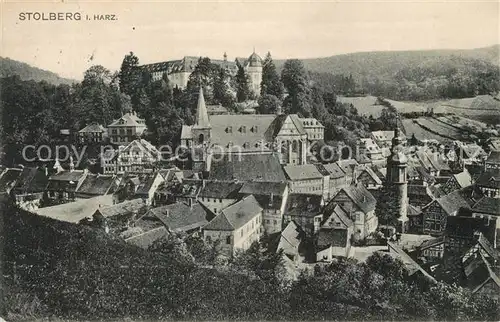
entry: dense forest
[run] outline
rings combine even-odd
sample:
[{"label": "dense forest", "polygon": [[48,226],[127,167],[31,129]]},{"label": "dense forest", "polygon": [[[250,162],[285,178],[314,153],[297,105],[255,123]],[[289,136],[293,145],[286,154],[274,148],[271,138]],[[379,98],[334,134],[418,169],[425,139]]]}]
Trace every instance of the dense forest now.
[{"label": "dense forest", "polygon": [[45,70],[37,68],[25,63],[7,58],[0,57],[0,77],[7,77],[17,75],[23,80],[45,81],[52,84],[67,84],[69,85],[76,82],[75,80],[67,79],[61,77],[55,73]]},{"label": "dense forest", "polygon": [[210,252],[211,247],[202,240],[184,242],[174,236],[159,241],[147,251],[125,243],[90,227],[61,222],[22,211],[6,200],[2,200],[0,222],[1,267],[2,275],[0,314],[8,320],[19,320],[56,317],[64,319],[103,319],[128,317],[134,319],[174,319],[305,320],[316,319],[339,320],[433,320],[499,320],[500,314],[498,302],[484,296],[473,296],[468,290],[439,283],[433,284],[426,280],[410,278],[403,264],[387,255],[375,254],[364,263],[346,260],[315,268],[313,272],[303,273],[294,281],[287,277],[281,254],[266,253],[264,245],[255,244],[248,250],[223,265]]},{"label": "dense forest", "polygon": [[417,64],[400,65],[396,64],[392,65],[393,73],[388,72],[379,74],[374,73],[354,75],[351,71],[344,74],[334,74],[322,72],[309,71],[310,75],[313,82],[325,88],[333,88],[339,94],[348,96],[359,95],[368,95],[381,96],[395,100],[410,101],[423,101],[430,100],[473,97],[479,95],[496,94],[500,89],[500,71],[499,66],[481,60],[452,56],[445,60],[434,59],[424,60]]}]

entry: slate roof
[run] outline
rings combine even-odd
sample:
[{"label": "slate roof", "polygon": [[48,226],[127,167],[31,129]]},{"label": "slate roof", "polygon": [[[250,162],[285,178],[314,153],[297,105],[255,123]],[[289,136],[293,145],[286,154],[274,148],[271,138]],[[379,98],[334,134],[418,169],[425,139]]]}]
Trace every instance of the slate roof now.
[{"label": "slate roof", "polygon": [[323,178],[323,176],[314,164],[306,164],[302,165],[285,165],[283,168],[285,173],[289,179],[293,181],[302,180],[315,179],[319,179]]},{"label": "slate roof", "polygon": [[376,183],[376,184],[381,185],[382,183],[381,179],[380,179],[374,171],[370,168],[365,168],[359,171],[359,175],[357,177],[359,178],[362,174],[366,172]]},{"label": "slate roof", "polygon": [[99,211],[103,217],[107,218],[111,217],[120,216],[137,213],[145,209],[145,205],[142,199],[135,199],[116,204],[112,206],[106,207],[99,209]]},{"label": "slate roof", "polygon": [[85,176],[85,172],[82,170],[75,170],[73,171],[65,170],[53,175],[49,177],[49,181],[71,181],[76,182],[80,180],[81,178]]},{"label": "slate roof", "polygon": [[132,153],[140,153],[142,157],[143,156],[147,153],[154,157],[160,156],[160,152],[149,142],[143,139],[136,139],[128,144],[121,152],[121,154]]},{"label": "slate roof", "polygon": [[237,199],[239,192],[242,187],[242,183],[229,182],[217,181],[206,181],[204,187],[200,192],[198,196],[201,197],[213,198],[224,199]]},{"label": "slate roof", "polygon": [[329,228],[336,227],[334,226],[329,226],[328,223],[334,218],[338,218],[346,227],[350,227],[354,225],[354,222],[350,219],[348,213],[340,206],[341,205],[335,204],[333,208],[329,207],[326,208],[324,213],[327,217],[323,220],[322,227]]},{"label": "slate roof", "polygon": [[88,125],[79,131],[79,133],[86,133],[103,132],[107,132],[106,128],[103,126],[99,124],[92,124]]},{"label": "slate roof", "polygon": [[408,196],[416,197],[423,196],[427,196],[433,199],[433,195],[428,186],[422,185],[418,185],[410,184],[407,186]]},{"label": "slate roof", "polygon": [[210,142],[227,149],[230,143],[234,146],[240,147],[246,151],[250,151],[254,150],[259,151],[262,149],[260,145],[255,145],[261,142],[273,142],[273,137],[266,134],[266,132],[276,117],[276,115],[271,114],[265,115],[261,114],[251,115],[214,115],[210,116],[210,123],[212,127]]},{"label": "slate roof", "polygon": [[286,178],[277,155],[278,154],[270,153],[268,154],[251,154],[229,155],[227,154],[222,157],[213,158],[211,165],[211,170],[209,176],[209,180],[233,181],[231,180],[246,181],[285,182]]},{"label": "slate roof", "polygon": [[336,163],[342,170],[346,174],[352,174],[352,166],[355,166],[356,168],[359,166],[358,162],[354,159],[345,159],[347,160],[342,160],[336,161]]},{"label": "slate roof", "polygon": [[394,243],[388,241],[388,246],[395,252],[389,252],[389,256],[394,256],[402,261],[407,269],[410,276],[414,275],[415,273],[419,272],[425,276],[430,282],[436,283],[436,280],[426,271],[407,254],[407,253]]},{"label": "slate roof", "polygon": [[290,221],[280,235],[278,246],[276,250],[283,249],[284,253],[289,254],[297,254],[299,246],[305,234],[301,228],[294,221]]},{"label": "slate roof", "polygon": [[187,231],[203,227],[209,222],[210,214],[203,206],[196,202],[191,207],[184,202],[178,202],[173,204],[151,209],[148,215],[153,215],[157,217],[169,231]]},{"label": "slate roof", "polygon": [[11,169],[7,169],[0,178],[0,192],[3,192],[10,188],[14,186],[17,180],[20,176],[22,172],[22,169],[17,169],[13,168]]},{"label": "slate roof", "polygon": [[283,198],[279,195],[272,195],[265,194],[267,195],[254,195],[255,198],[264,210],[265,209],[280,210],[282,204]]},{"label": "slate roof", "polygon": [[456,212],[461,208],[470,208],[470,206],[468,202],[464,199],[460,192],[461,191],[454,191],[446,195],[441,197],[435,200],[440,205],[447,215],[452,215]]},{"label": "slate roof", "polygon": [[273,194],[277,196],[281,196],[285,191],[287,184],[286,182],[259,182],[251,181],[249,182],[245,182],[242,186],[239,192],[242,194],[265,195]]},{"label": "slate roof", "polygon": [[342,169],[337,163],[331,163],[327,164],[323,164],[323,167],[329,172],[331,180],[332,179],[336,179],[340,178],[345,177],[346,174]]},{"label": "slate roof", "polygon": [[159,176],[163,179],[159,173],[157,172],[152,172],[154,173],[145,174],[145,175],[141,177],[140,184],[139,184],[135,194],[138,195],[148,195],[154,183],[158,176]]},{"label": "slate roof", "polygon": [[322,196],[317,195],[297,194],[293,193],[289,194],[285,208],[285,214],[291,216],[314,217],[321,213],[321,206]]},{"label": "slate roof", "polygon": [[87,175],[80,186],[76,192],[80,194],[93,195],[104,195],[110,193],[114,193],[118,187],[119,182],[120,180],[115,176],[111,175],[91,174],[87,174]]},{"label": "slate roof", "polygon": [[481,174],[480,175],[476,181],[477,185],[495,189],[500,189],[500,170],[498,169],[492,170],[494,169],[489,169],[491,170],[486,171]]},{"label": "slate roof", "polygon": [[344,187],[340,190],[345,192],[353,202],[356,205],[362,210],[365,214],[371,211],[375,210],[376,201],[372,194],[362,185],[358,183],[359,184]]},{"label": "slate roof", "polygon": [[263,210],[253,195],[250,195],[237,202],[230,206],[222,210],[220,214],[207,224],[204,228],[206,230],[217,230],[232,231],[237,229],[241,227],[247,223]]},{"label": "slate roof", "polygon": [[486,196],[482,198],[472,207],[473,212],[481,213],[486,214],[491,214],[495,215],[500,216],[500,198],[497,198],[487,197]]},{"label": "slate roof", "polygon": [[23,167],[21,175],[17,179],[16,183],[13,188],[14,189],[19,192],[26,193],[39,192],[43,192],[47,187],[48,179],[44,168],[40,167]]},{"label": "slate roof", "polygon": [[112,122],[108,127],[112,127],[131,126],[145,126],[144,121],[144,120],[140,118],[134,113],[127,113],[120,118]]},{"label": "slate roof", "polygon": [[491,150],[490,155],[489,155],[485,162],[487,163],[494,164],[500,164],[500,151]]}]

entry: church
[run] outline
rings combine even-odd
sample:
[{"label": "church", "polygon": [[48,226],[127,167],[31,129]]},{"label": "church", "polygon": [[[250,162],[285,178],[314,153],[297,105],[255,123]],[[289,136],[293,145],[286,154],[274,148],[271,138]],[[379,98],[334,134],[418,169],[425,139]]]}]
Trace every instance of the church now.
[{"label": "church", "polygon": [[296,114],[285,115],[279,111],[275,114],[256,114],[244,115],[240,114],[220,115],[208,115],[202,88],[200,88],[197,107],[195,125],[183,125],[181,132],[181,145],[191,150],[202,150],[203,160],[206,167],[209,158],[214,155],[227,154],[254,154],[277,153],[281,164],[301,165],[306,164],[309,156],[309,149],[317,140],[323,140],[324,134],[324,126],[317,120],[313,118],[303,118]]},{"label": "church", "polygon": [[[162,79],[163,75],[166,73],[169,80],[174,88],[185,89],[188,83],[189,77],[194,70],[200,57],[190,56],[186,56],[182,59],[143,65],[139,67],[144,71],[148,72],[151,76],[153,81]],[[222,60],[218,59],[211,59],[210,61],[215,64],[226,70],[231,76],[235,76],[238,70],[237,62],[242,65],[250,80],[250,88],[255,96],[260,96],[260,86],[262,79],[262,74],[263,62],[261,57],[255,51],[247,58],[236,58],[235,61],[228,61],[226,52],[224,54]]]}]

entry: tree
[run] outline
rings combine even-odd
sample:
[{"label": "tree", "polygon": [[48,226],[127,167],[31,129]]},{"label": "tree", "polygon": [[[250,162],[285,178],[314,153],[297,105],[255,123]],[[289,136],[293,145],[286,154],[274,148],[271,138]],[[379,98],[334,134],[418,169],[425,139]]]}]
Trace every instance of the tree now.
[{"label": "tree", "polygon": [[238,69],[235,79],[236,85],[237,100],[238,102],[242,102],[246,101],[251,98],[250,81],[249,75],[245,71],[243,66],[237,61],[237,65]]},{"label": "tree", "polygon": [[398,205],[396,192],[394,188],[390,183],[386,183],[380,190],[375,209],[375,214],[378,218],[379,222],[384,225],[389,225],[397,227],[400,214]]},{"label": "tree", "polygon": [[266,251],[261,243],[256,241],[247,250],[237,254],[232,263],[234,266],[247,269],[256,274],[260,279],[265,280],[271,283],[281,283],[284,276],[284,267],[283,252],[281,249],[277,252],[272,252]]},{"label": "tree", "polygon": [[280,100],[283,98],[284,91],[284,87],[278,74],[270,53],[269,51],[263,63],[262,75],[261,88],[261,96],[268,94],[274,96]]},{"label": "tree", "polygon": [[281,105],[281,102],[276,96],[268,94],[264,94],[259,97],[258,102],[257,112],[260,114],[272,114],[276,113],[278,109]]},{"label": "tree", "polygon": [[234,99],[233,96],[229,90],[229,86],[228,83],[230,79],[230,75],[226,71],[226,70],[222,68],[218,68],[218,71],[216,75],[214,80],[213,91],[213,95],[214,103],[219,104],[226,107],[232,107],[234,103]]},{"label": "tree", "polygon": [[285,106],[286,112],[290,114],[299,113],[308,118],[311,114],[311,90],[309,86],[309,82],[307,73],[301,61],[296,59],[292,59],[285,62],[282,72],[281,79],[288,93],[283,105]]},{"label": "tree", "polygon": [[141,75],[138,69],[139,61],[138,57],[133,54],[135,53],[131,52],[124,57],[120,70],[119,75],[119,83],[120,91],[130,96],[134,96],[135,92],[141,85]]}]

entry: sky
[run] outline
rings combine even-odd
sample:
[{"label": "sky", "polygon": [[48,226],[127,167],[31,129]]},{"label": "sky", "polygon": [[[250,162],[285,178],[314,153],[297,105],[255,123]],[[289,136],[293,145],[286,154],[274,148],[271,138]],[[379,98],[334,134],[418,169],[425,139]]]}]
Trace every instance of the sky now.
[{"label": "sky", "polygon": [[[165,1],[114,1],[102,2],[60,0],[56,1],[22,1],[0,0],[1,10],[0,56],[22,61],[72,79],[82,79],[84,71],[92,65],[100,64],[113,71],[118,70],[125,54],[132,51],[138,56],[141,64],[177,59],[187,56],[207,56],[214,59],[221,59],[225,51],[230,59],[249,56],[254,50],[263,57],[269,50],[275,59],[322,57],[348,53],[369,51],[478,48],[500,43],[499,21],[500,17],[500,1],[419,1],[415,0],[355,1],[220,1],[169,2]],[[20,14],[25,12],[40,13],[81,13],[82,20],[47,21],[20,19]],[[116,20],[109,21],[93,20],[94,15],[114,15]]]}]

